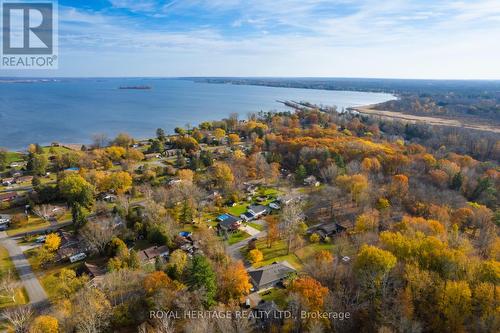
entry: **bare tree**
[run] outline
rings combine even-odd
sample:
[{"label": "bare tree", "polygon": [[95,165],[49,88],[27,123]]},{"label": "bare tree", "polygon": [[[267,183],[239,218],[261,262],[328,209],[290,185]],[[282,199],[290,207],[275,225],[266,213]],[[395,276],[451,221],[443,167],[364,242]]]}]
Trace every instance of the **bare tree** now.
[{"label": "bare tree", "polygon": [[339,173],[338,167],[333,163],[332,163],[327,166],[321,169],[320,170],[320,175],[323,181],[328,184],[332,184],[335,180]]},{"label": "bare tree", "polygon": [[34,313],[30,306],[20,306],[18,307],[6,309],[3,313],[4,318],[11,324],[14,329],[15,333],[27,333],[28,331],[31,320]]},{"label": "bare tree", "polygon": [[101,148],[106,146],[109,142],[109,137],[104,133],[97,133],[92,135],[92,139],[93,145],[95,148]]},{"label": "bare tree", "polygon": [[299,203],[294,201],[284,207],[282,213],[280,217],[279,227],[280,233],[282,238],[287,240],[287,254],[290,252],[291,246],[294,239],[297,235],[299,231],[298,229],[299,225],[303,222],[304,216],[302,208]]},{"label": "bare tree", "polygon": [[203,319],[192,319],[188,321],[187,321],[184,327],[184,332],[187,333],[213,333],[214,331],[213,322],[209,320]]},{"label": "bare tree", "polygon": [[157,333],[174,333],[175,331],[175,327],[173,322],[172,319],[167,317],[167,316],[160,317],[162,318],[157,319],[156,324]]},{"label": "bare tree", "polygon": [[77,293],[73,299],[73,316],[76,320],[76,326],[77,332],[90,333],[98,333],[106,330],[109,325],[111,316],[112,308],[109,302],[103,293],[99,290],[95,288],[84,288]]},{"label": "bare tree", "polygon": [[15,279],[14,275],[11,270],[8,270],[6,274],[3,275],[0,281],[0,297],[8,298],[12,299],[13,302],[15,302],[15,292],[18,287],[19,289],[20,283]]},{"label": "bare tree", "polygon": [[111,240],[115,233],[114,233],[112,225],[114,223],[109,219],[100,219],[92,223],[88,223],[80,230],[80,234],[89,246],[92,252],[100,254],[104,253],[105,247]]}]

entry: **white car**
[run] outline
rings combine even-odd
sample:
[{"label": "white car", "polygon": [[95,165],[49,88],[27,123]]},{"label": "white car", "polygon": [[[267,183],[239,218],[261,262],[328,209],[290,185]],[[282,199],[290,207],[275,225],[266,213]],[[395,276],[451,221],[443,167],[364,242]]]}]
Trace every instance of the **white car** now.
[{"label": "white car", "polygon": [[82,252],[72,256],[69,258],[71,263],[72,263],[85,259],[87,257],[85,253]]},{"label": "white car", "polygon": [[281,209],[281,207],[278,203],[274,202],[273,202],[269,204],[269,207],[273,209],[277,210]]},{"label": "white car", "polygon": [[35,241],[37,243],[44,243],[47,237],[46,235],[42,235],[42,236],[37,237]]}]

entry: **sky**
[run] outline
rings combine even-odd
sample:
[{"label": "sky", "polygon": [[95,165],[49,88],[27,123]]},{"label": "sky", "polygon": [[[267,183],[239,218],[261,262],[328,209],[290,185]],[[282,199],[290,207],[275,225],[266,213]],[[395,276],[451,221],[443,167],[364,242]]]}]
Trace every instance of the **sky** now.
[{"label": "sky", "polygon": [[89,77],[146,76],[222,76],[331,77],[416,78],[427,79],[500,79],[500,0],[457,1],[451,0],[356,0],[142,0],[87,0],[75,1],[59,0],[59,69],[48,71],[14,71],[0,70],[0,76],[53,76]]}]

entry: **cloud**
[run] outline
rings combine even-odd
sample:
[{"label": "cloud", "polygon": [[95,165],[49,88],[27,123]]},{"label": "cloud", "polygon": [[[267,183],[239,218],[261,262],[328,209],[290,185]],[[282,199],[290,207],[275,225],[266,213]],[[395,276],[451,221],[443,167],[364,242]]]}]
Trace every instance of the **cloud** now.
[{"label": "cloud", "polygon": [[482,0],[471,2],[416,0],[398,0],[383,2],[372,0],[283,0],[279,1],[257,0],[176,0],[170,1],[148,0],[144,1],[110,0],[110,7],[102,8],[60,6],[60,51],[63,59],[68,57],[73,61],[61,62],[61,75],[79,75],[146,75],[166,76],[173,75],[206,75],[349,76],[457,78],[461,77],[500,78],[500,68],[496,59],[500,56],[500,25],[500,7],[498,1]]}]

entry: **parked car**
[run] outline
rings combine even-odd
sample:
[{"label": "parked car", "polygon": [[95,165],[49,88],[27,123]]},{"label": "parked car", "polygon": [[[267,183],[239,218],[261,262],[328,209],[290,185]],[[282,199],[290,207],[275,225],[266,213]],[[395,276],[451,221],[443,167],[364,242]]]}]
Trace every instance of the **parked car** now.
[{"label": "parked car", "polygon": [[35,240],[36,243],[44,243],[47,237],[46,235],[42,235],[42,236],[37,237]]},{"label": "parked car", "polygon": [[87,257],[85,253],[82,252],[72,256],[69,258],[71,263],[72,263],[83,260],[84,259]]},{"label": "parked car", "polygon": [[277,203],[279,202],[274,201],[276,202],[271,202],[269,205],[270,208],[277,210],[281,209],[281,206]]}]

